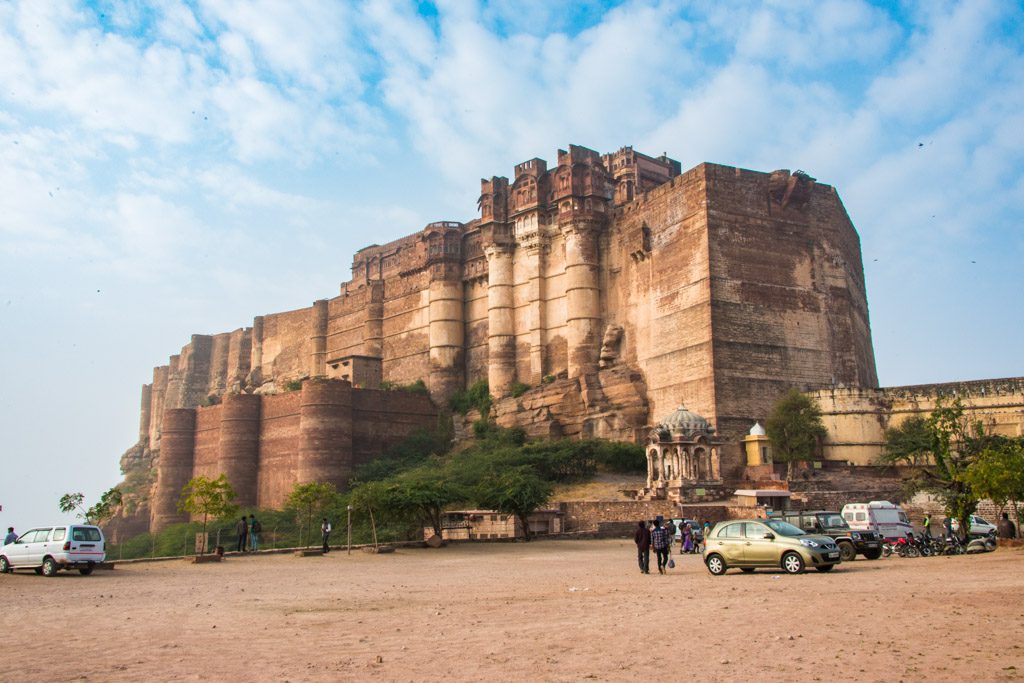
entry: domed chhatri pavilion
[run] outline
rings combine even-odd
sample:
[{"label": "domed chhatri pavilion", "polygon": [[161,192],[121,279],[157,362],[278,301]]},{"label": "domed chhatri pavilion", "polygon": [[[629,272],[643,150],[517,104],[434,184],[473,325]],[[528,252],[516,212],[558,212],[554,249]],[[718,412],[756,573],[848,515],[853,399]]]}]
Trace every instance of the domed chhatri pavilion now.
[{"label": "domed chhatri pavilion", "polygon": [[709,493],[708,488],[722,486],[719,449],[722,443],[715,438],[715,430],[704,417],[690,411],[684,406],[680,406],[651,430],[648,440],[647,453],[647,486],[641,493],[642,498],[682,501],[706,497]]}]

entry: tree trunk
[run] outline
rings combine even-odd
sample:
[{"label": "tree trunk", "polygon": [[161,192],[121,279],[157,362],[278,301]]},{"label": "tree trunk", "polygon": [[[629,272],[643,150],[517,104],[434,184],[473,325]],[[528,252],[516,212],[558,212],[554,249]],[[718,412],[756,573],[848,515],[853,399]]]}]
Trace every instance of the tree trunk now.
[{"label": "tree trunk", "polygon": [[519,519],[523,529],[523,535],[524,541],[528,542],[530,539],[530,532],[526,514],[524,515],[517,513],[515,518]]},{"label": "tree trunk", "polygon": [[1015,499],[1014,501],[1011,501],[1013,507],[1015,520],[1016,520],[1015,537],[1020,538],[1021,537],[1020,518],[1020,513],[1018,503]]}]

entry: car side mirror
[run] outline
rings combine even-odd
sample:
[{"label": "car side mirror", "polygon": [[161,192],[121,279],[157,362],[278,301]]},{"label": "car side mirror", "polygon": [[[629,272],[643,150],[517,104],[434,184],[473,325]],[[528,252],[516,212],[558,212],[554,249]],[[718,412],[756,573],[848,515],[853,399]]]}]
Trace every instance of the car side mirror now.
[{"label": "car side mirror", "polygon": [[763,539],[768,540],[773,540],[775,539],[775,535],[769,532],[764,534]]}]

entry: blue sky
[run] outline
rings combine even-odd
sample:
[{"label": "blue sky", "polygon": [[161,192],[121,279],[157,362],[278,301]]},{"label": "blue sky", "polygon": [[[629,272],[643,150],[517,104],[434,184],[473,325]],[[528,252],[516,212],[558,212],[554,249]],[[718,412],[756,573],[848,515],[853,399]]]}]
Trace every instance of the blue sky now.
[{"label": "blue sky", "polygon": [[514,163],[576,143],[606,152],[625,145],[679,159],[685,169],[705,160],[760,170],[801,169],[837,188],[861,236],[879,380],[891,385],[1024,375],[1021,265],[1024,261],[1024,12],[1020,3],[995,1],[874,3],[845,0],[754,2],[579,2],[568,6],[543,1],[367,2],[194,0],[79,2],[0,3],[0,431],[0,525],[25,526],[58,518],[55,501],[65,491],[82,490],[92,499],[119,479],[117,458],[136,439],[139,387],[195,333],[215,333],[251,324],[253,315],[305,306],[338,290],[357,248],[405,235],[432,220],[473,218],[479,177],[510,174]]}]

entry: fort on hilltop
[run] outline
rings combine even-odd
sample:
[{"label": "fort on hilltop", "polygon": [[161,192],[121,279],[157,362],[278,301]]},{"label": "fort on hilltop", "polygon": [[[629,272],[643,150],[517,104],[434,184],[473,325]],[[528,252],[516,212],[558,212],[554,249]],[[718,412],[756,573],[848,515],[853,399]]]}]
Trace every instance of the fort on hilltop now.
[{"label": "fort on hilltop", "polygon": [[[593,436],[643,442],[654,424],[682,404],[714,426],[716,477],[726,481],[744,478],[743,437],[788,388],[877,387],[859,238],[834,188],[798,171],[759,172],[706,163],[685,172],[668,156],[651,157],[626,147],[608,155],[571,144],[551,167],[538,157],[516,165],[513,177],[481,179],[477,216],[468,222],[438,221],[394,242],[366,247],[354,255],[351,277],[337,294],[297,310],[255,316],[252,326],[217,335],[196,335],[143,387],[139,441],[121,460],[127,474],[157,468],[156,482],[135,513],[141,531],[185,519],[174,507],[182,485],[194,474],[226,472],[244,505],[280,507],[295,481],[323,480],[343,486],[355,466],[376,456],[390,442],[435,419],[453,393],[484,379],[488,382],[499,424],[520,426],[533,436]],[[430,396],[380,390],[423,380]]]}]

